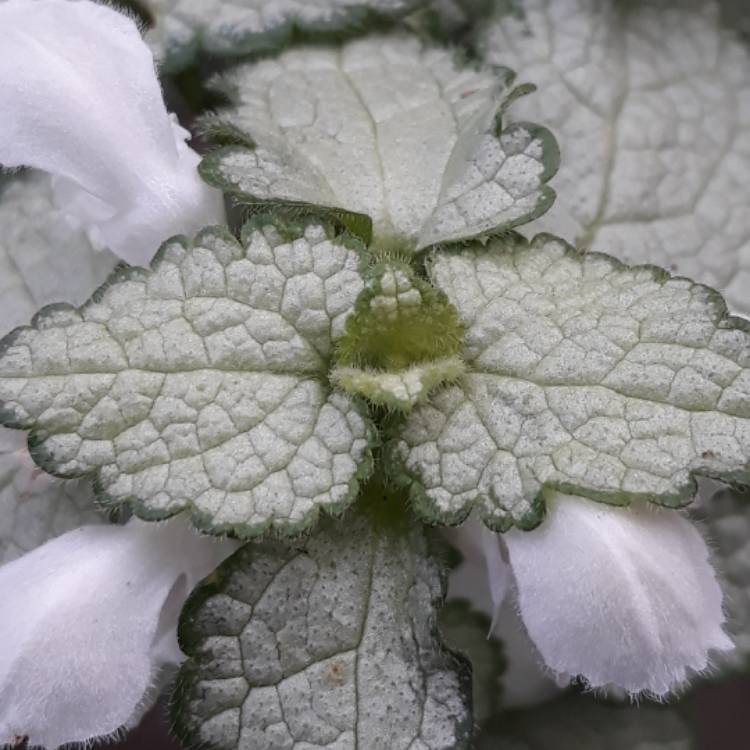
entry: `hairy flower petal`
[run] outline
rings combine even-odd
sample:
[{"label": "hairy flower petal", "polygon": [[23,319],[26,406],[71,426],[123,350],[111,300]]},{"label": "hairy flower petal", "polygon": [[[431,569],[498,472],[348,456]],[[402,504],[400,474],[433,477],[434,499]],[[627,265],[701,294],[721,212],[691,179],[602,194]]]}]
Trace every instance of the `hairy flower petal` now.
[{"label": "hairy flower petal", "polygon": [[591,687],[617,686],[631,693],[645,692],[661,697],[683,684],[692,672],[708,668],[710,650],[728,651],[734,646],[723,630],[722,594],[711,566],[707,546],[695,527],[676,511],[637,506],[626,509],[599,504],[575,497],[558,494],[549,502],[549,518],[534,532],[511,531],[504,536],[518,589],[519,610],[531,638],[548,667],[561,675],[582,676]]},{"label": "hairy flower petal", "polygon": [[196,535],[184,521],[175,520],[159,525],[133,520],[125,526],[85,526],[63,535],[0,568],[0,595],[4,604],[0,626],[0,744],[16,736],[28,736],[31,744],[53,748],[110,734],[137,721],[146,707],[159,670],[180,655],[176,645],[176,627],[181,605],[198,580],[212,571],[235,547],[234,543]]},{"label": "hairy flower petal", "polygon": [[65,208],[99,241],[130,263],[146,264],[164,239],[176,233],[190,233],[223,217],[219,194],[205,185],[197,174],[198,155],[183,143],[190,134],[175,123],[165,108],[150,52],[133,21],[115,10],[86,0],[71,2],[64,0],[8,0],[0,4],[0,100],[4,103],[0,124],[0,164],[6,167],[31,166],[50,172],[58,178],[58,195]]}]

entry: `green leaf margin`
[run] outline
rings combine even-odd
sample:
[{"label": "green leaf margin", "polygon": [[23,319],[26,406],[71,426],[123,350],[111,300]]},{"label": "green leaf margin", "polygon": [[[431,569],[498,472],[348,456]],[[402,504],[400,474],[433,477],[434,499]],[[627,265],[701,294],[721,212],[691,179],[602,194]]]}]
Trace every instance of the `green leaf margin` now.
[{"label": "green leaf margin", "polygon": [[[530,500],[531,509],[526,515],[514,522],[508,514],[498,523],[482,519],[486,526],[495,532],[503,533],[514,527],[524,531],[531,531],[541,524],[546,514],[546,495],[553,492],[580,496],[603,504],[625,507],[634,502],[651,503],[671,509],[683,509],[692,503],[698,490],[697,477],[705,477],[718,480],[740,490],[750,489],[750,456],[743,470],[714,473],[692,470],[686,483],[668,495],[658,495],[651,493],[633,493],[604,490],[594,490],[569,482],[545,482],[535,497]],[[614,270],[647,271],[657,283],[672,279],[689,282],[693,288],[704,289],[713,310],[713,319],[717,329],[736,330],[750,336],[750,320],[731,315],[721,294],[714,289],[685,277],[672,275],[669,271],[652,264],[631,265],[605,253],[578,249],[556,236],[548,233],[539,233],[531,241],[514,231],[501,237],[505,242],[515,244],[514,248],[503,252],[523,251],[551,241],[564,245],[566,257],[600,259],[610,264]],[[401,422],[396,422],[384,435],[382,452],[384,469],[390,481],[408,491],[411,504],[418,517],[428,524],[455,526],[465,522],[474,507],[486,497],[479,493],[461,509],[450,513],[438,513],[423,484],[419,471],[409,469],[398,454],[397,446]],[[428,278],[431,260],[437,252],[459,252],[476,243],[434,248],[426,260]],[[467,373],[471,373],[471,365],[467,362]],[[487,243],[479,242],[482,250]]]},{"label": "green leaf margin", "polygon": [[[219,225],[206,227],[191,238],[184,235],[177,235],[165,240],[147,268],[120,263],[102,285],[96,289],[89,300],[79,307],[64,303],[55,303],[41,308],[33,317],[30,325],[16,328],[0,340],[0,358],[11,345],[22,330],[45,328],[55,316],[73,311],[80,312],[90,305],[99,303],[109,287],[121,282],[143,277],[156,271],[168,248],[178,242],[187,249],[199,246],[204,236],[216,236],[227,242],[243,245],[250,234],[269,225],[273,226],[284,240],[292,241],[303,235],[305,227],[312,225],[322,226],[330,239],[360,253],[363,267],[368,264],[367,251],[360,239],[336,227],[324,217],[317,219],[311,215],[294,219],[266,214],[256,214],[243,225],[239,241],[227,227]],[[0,400],[0,425],[28,432],[27,444],[31,458],[44,472],[61,479],[92,478],[96,507],[108,512],[128,512],[145,521],[163,521],[187,510],[195,527],[205,533],[219,536],[230,535],[245,539],[263,536],[269,530],[267,524],[254,527],[239,525],[215,525],[189,502],[177,510],[169,512],[153,511],[144,502],[135,496],[122,500],[117,500],[108,494],[101,481],[99,469],[77,473],[60,472],[51,455],[43,448],[44,439],[35,428],[19,423],[4,403]],[[361,488],[371,475],[375,467],[374,452],[380,444],[379,432],[370,415],[364,399],[349,396],[362,417],[368,429],[368,448],[349,483],[349,492],[341,502],[323,509],[315,506],[297,526],[284,528],[283,534],[293,536],[315,525],[322,512],[333,517],[340,515],[358,498]],[[325,381],[331,391],[335,390]],[[327,373],[321,373],[322,380]]]}]

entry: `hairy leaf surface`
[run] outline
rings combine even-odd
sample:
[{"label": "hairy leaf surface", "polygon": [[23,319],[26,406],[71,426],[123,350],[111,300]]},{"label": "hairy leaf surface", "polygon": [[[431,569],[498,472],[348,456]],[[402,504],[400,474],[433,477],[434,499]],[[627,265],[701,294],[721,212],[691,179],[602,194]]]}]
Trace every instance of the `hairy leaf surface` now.
[{"label": "hairy leaf surface", "polygon": [[459,67],[451,50],[427,46],[411,35],[370,36],[339,47],[303,47],[285,52],[277,58],[238,68],[226,77],[224,86],[236,106],[220,115],[225,127],[233,131],[232,145],[208,155],[202,165],[202,174],[214,185],[257,201],[281,201],[339,207],[372,217],[376,237],[399,236],[417,248],[517,226],[545,212],[555,196],[546,184],[557,168],[558,152],[554,139],[547,130],[524,122],[504,128],[499,117],[512,98],[511,75],[494,70]]},{"label": "hairy leaf surface", "polygon": [[578,252],[555,237],[540,235],[531,244],[517,236],[454,253],[436,253],[429,268],[431,277],[457,308],[467,331],[463,356],[469,370],[461,379],[412,411],[391,450],[411,478],[416,504],[431,521],[457,522],[475,505],[489,526],[503,531],[513,524],[530,529],[541,522],[545,487],[620,505],[638,497],[669,506],[683,505],[693,498],[696,473],[747,484],[750,480],[750,334],[746,321],[727,317],[723,299],[714,291],[651,267],[628,267],[603,254]]},{"label": "hairy leaf surface", "polygon": [[363,284],[359,272],[361,245],[345,238],[333,239],[321,225],[285,229],[259,217],[247,227],[241,245],[222,228],[209,228],[192,240],[176,237],[165,244],[149,270],[129,268],[117,273],[80,309],[56,305],[39,312],[32,327],[18,329],[0,344],[0,396],[5,424],[30,431],[34,458],[47,471],[65,477],[95,474],[97,490],[105,504],[130,503],[137,514],[148,519],[163,518],[188,508],[199,526],[211,531],[235,530],[240,535],[255,535],[271,527],[290,534],[312,524],[321,508],[338,512],[355,497],[359,478],[369,472],[371,427],[362,410],[345,394],[332,392],[326,381],[332,347]]},{"label": "hairy leaf surface", "polygon": [[180,644],[190,658],[182,668],[173,712],[182,741],[221,750],[306,750],[313,747],[331,750],[460,750],[469,746],[472,724],[468,702],[469,678],[462,663],[440,646],[436,630],[436,607],[443,595],[439,566],[429,553],[422,530],[381,526],[365,515],[327,524],[304,544],[296,548],[276,543],[248,544],[220,567],[216,579],[197,590],[184,611],[180,629]]},{"label": "hairy leaf surface", "polygon": [[332,382],[349,393],[362,395],[374,404],[401,411],[409,411],[416,403],[426,400],[432,390],[443,383],[456,381],[465,369],[463,361],[458,357],[448,357],[409,366],[401,370],[389,372],[370,368],[336,367],[331,374]]},{"label": "hairy leaf surface", "polygon": [[464,369],[460,357],[456,356],[461,346],[462,329],[456,309],[448,301],[445,294],[418,277],[408,264],[400,260],[389,259],[375,264],[365,272],[365,288],[358,297],[353,314],[347,319],[345,331],[337,343],[336,352],[337,367],[332,371],[332,380],[348,392],[360,394],[377,404],[407,411],[417,402],[425,399],[433,388],[443,382],[455,380]]}]

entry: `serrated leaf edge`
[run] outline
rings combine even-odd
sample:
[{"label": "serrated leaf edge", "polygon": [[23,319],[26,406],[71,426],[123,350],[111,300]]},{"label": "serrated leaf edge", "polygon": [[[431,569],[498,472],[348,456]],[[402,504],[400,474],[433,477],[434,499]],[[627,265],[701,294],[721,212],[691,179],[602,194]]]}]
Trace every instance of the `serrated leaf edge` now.
[{"label": "serrated leaf edge", "polygon": [[[374,453],[380,443],[379,434],[363,400],[348,396],[364,422],[367,434],[367,447],[354,475],[350,480],[347,494],[340,502],[322,508],[316,505],[296,524],[276,525],[272,520],[255,525],[239,524],[218,525],[210,521],[210,515],[199,512],[191,501],[178,509],[167,512],[150,510],[145,503],[137,498],[116,500],[107,493],[101,481],[99,469],[77,473],[61,473],[50,461],[49,456],[39,448],[43,441],[36,430],[18,423],[0,401],[0,426],[28,432],[27,445],[32,460],[46,473],[61,479],[91,478],[96,506],[106,510],[125,510],[145,521],[163,521],[185,512],[189,513],[194,527],[206,534],[218,536],[229,535],[247,539],[261,537],[270,532],[279,537],[294,537],[315,526],[322,512],[331,517],[338,516],[357,499],[361,487],[373,472],[375,464]],[[108,288],[117,283],[155,271],[168,249],[178,243],[187,249],[199,245],[205,236],[215,236],[227,242],[239,244],[238,240],[224,225],[207,226],[192,238],[182,235],[176,235],[164,241],[147,268],[120,263],[103,284],[95,290],[87,301],[78,307],[65,303],[55,303],[41,308],[33,317],[30,325],[17,327],[0,340],[0,357],[14,342],[16,337],[21,331],[40,328],[50,316],[60,312],[73,311],[79,313],[92,304],[97,303]],[[329,238],[361,252],[363,265],[368,263],[364,247],[359,239],[350,235],[338,233],[330,222],[309,216],[302,222],[289,221],[267,214],[260,214],[247,221],[241,230],[243,239],[257,229],[271,225],[287,240],[299,237],[307,226],[322,226]],[[334,389],[328,385],[329,393],[335,393]],[[321,382],[325,377],[325,373],[321,373]]]}]

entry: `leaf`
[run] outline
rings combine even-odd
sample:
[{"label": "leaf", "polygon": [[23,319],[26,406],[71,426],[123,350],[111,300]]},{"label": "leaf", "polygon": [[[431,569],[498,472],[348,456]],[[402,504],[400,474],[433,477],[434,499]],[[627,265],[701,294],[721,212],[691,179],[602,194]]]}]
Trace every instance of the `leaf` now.
[{"label": "leaf", "polygon": [[733,34],[734,27],[723,28],[715,0],[666,0],[662,2],[630,2],[579,0],[527,0],[512,3],[523,11],[506,14],[507,0],[496,0],[497,13],[479,26],[479,46],[487,63],[507,65],[538,85],[539,93],[517,103],[511,115],[546,124],[559,140],[564,161],[554,184],[559,197],[553,209],[534,225],[534,231],[553,231],[582,248],[595,247],[630,263],[654,263],[722,290],[731,310],[750,315],[750,143],[750,54]]},{"label": "leaf", "polygon": [[369,474],[372,428],[362,409],[345,394],[332,392],[326,381],[332,347],[363,285],[358,270],[363,247],[346,237],[334,238],[324,226],[283,227],[259,216],[245,227],[242,245],[220,227],[207,228],[192,241],[178,236],[164,244],[149,270],[130,267],[114,275],[80,311],[66,305],[42,309],[31,327],[19,329],[0,343],[0,395],[4,424],[31,431],[32,456],[45,471],[66,477],[94,474],[97,493],[104,506],[126,504],[144,519],[161,519],[188,508],[196,525],[212,532],[232,531],[241,536],[254,536],[271,527],[282,533],[295,533],[315,522],[320,509],[338,513],[356,496],[359,479]]},{"label": "leaf", "polygon": [[26,442],[21,434],[10,430],[0,429],[0,564],[8,562],[37,547],[52,538],[85,524],[101,523],[104,519],[94,508],[94,496],[89,482],[64,482],[49,476],[34,467],[26,449]]},{"label": "leaf", "polygon": [[[83,231],[71,227],[54,204],[50,178],[36,171],[5,178],[0,188],[0,324],[7,331],[29,319],[39,307],[64,297],[70,302],[80,303],[113,269],[117,261],[108,251],[94,249]],[[83,524],[100,523],[104,518],[94,510],[92,490],[87,482],[62,483],[35,469],[28,453],[24,436],[0,427],[0,563],[7,562],[40,545],[51,538]]]},{"label": "leaf", "polygon": [[473,714],[476,726],[480,727],[497,715],[500,709],[502,694],[502,676],[506,665],[501,642],[490,635],[491,621],[486,615],[472,608],[471,603],[460,599],[446,602],[439,614],[440,631],[449,647],[465,655],[472,665],[473,680],[472,691]]},{"label": "leaf", "polygon": [[619,505],[642,499],[668,506],[680,506],[692,501],[697,473],[743,484],[750,483],[750,327],[746,321],[729,317],[718,293],[652,267],[628,267],[603,254],[579,252],[550,235],[540,235],[530,244],[517,235],[454,253],[435,253],[428,272],[457,308],[466,329],[463,357],[469,370],[460,381],[411,411],[401,433],[388,450],[399,472],[405,472],[418,510],[432,522],[457,523],[474,507],[495,530],[535,527],[543,517],[545,490],[557,490]]},{"label": "leaf", "polygon": [[386,369],[398,369],[417,362],[425,362],[441,357],[454,355],[460,350],[463,330],[457,312],[444,293],[418,277],[406,262],[388,259],[373,265],[365,274],[365,287],[357,299],[354,313],[347,318],[345,329],[336,346],[337,364]]},{"label": "leaf", "polygon": [[374,404],[401,411],[409,411],[415,404],[426,400],[433,389],[444,383],[456,381],[464,371],[464,364],[459,357],[449,357],[410,366],[402,370],[391,372],[366,368],[336,367],[331,373],[331,381],[348,393],[362,395]]},{"label": "leaf", "polygon": [[8,179],[6,185],[0,188],[0,330],[4,332],[24,323],[42,306],[62,299],[73,304],[81,304],[95,287],[103,282],[118,262],[109,251],[94,249],[83,231],[72,227],[54,203],[50,177],[41,173],[31,172]]},{"label": "leaf", "polygon": [[675,708],[645,704],[637,706],[603,704],[588,696],[570,695],[544,705],[508,714],[491,726],[479,737],[476,750],[582,750],[692,750],[695,746],[690,731]]},{"label": "leaf", "polygon": [[457,354],[461,346],[462,330],[456,310],[443,293],[417,277],[406,261],[386,256],[365,272],[365,288],[358,297],[353,314],[347,319],[345,330],[336,347],[336,367],[332,373],[332,380],[347,391],[363,395],[375,403],[393,408],[407,410],[417,402],[426,398],[431,389],[445,381],[455,380],[463,370],[463,364]]},{"label": "leaf", "polygon": [[273,4],[265,0],[149,0],[149,7],[155,19],[155,26],[148,36],[151,46],[166,72],[175,72],[190,64],[199,53],[228,58],[273,51],[283,47],[296,35],[315,36],[332,36],[364,30],[370,25],[401,16],[418,6],[424,0],[274,0]]},{"label": "leaf", "polygon": [[373,241],[372,220],[366,215],[335,208],[316,206],[309,204],[289,202],[285,203],[270,201],[258,201],[254,199],[246,199],[241,196],[233,196],[233,204],[246,212],[245,221],[256,215],[266,215],[271,214],[283,221],[290,223],[298,223],[306,221],[315,221],[327,223],[338,233],[347,233],[367,246]]},{"label": "leaf", "polygon": [[512,76],[494,69],[460,68],[450,50],[427,46],[408,34],[373,35],[338,47],[304,47],[288,51],[274,59],[239,67],[227,76],[223,84],[235,106],[220,115],[220,121],[256,146],[227,146],[207,155],[200,168],[209,183],[250,200],[292,202],[338,207],[372,217],[376,239],[399,238],[413,249],[508,229],[544,213],[555,197],[546,184],[558,166],[557,145],[549,132],[530,123],[503,127],[498,118],[513,96]]},{"label": "leaf", "polygon": [[735,644],[735,649],[719,656],[716,660],[724,675],[728,671],[747,671],[750,666],[750,495],[731,489],[724,489],[717,492],[709,499],[698,503],[692,514],[701,524],[711,545],[714,561],[724,595],[724,604],[727,615],[728,630]]},{"label": "leaf", "polygon": [[246,545],[220,567],[215,579],[196,590],[183,612],[179,632],[181,649],[190,657],[181,670],[173,705],[173,716],[178,735],[186,745],[225,750],[304,750],[314,748],[377,750],[408,748],[415,750],[460,750],[468,748],[472,729],[469,676],[464,664],[440,646],[436,631],[435,610],[443,595],[439,566],[429,554],[421,528],[380,525],[364,514],[323,525],[306,543],[295,548],[272,542]]}]

